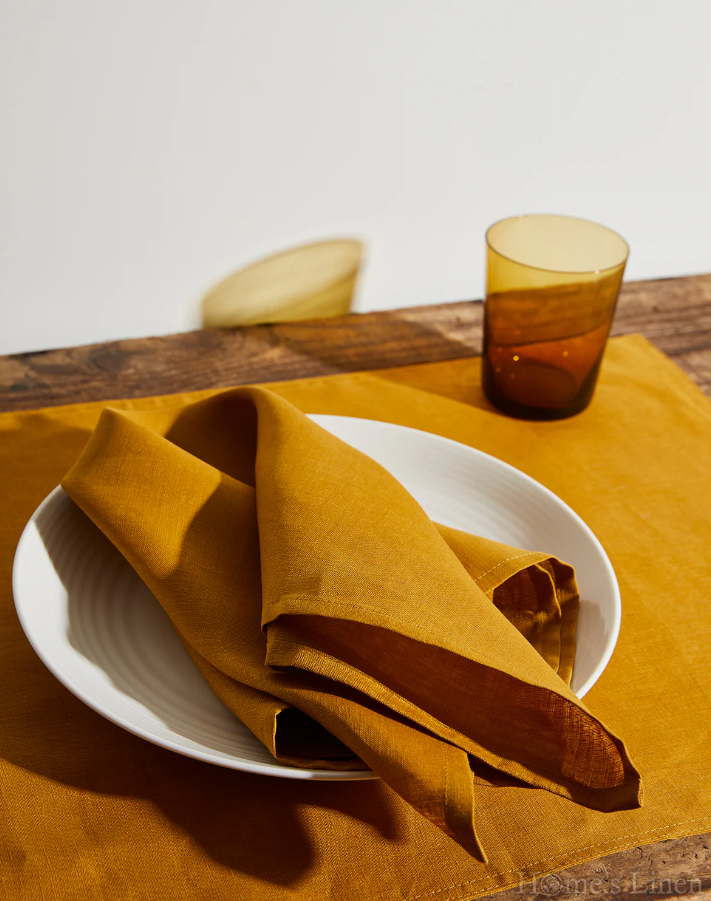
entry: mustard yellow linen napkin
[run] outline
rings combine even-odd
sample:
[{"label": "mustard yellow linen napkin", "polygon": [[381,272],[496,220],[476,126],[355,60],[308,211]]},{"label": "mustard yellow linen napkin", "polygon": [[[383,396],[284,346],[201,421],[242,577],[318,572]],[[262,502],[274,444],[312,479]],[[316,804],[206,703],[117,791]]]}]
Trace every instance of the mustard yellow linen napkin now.
[{"label": "mustard yellow linen napkin", "polygon": [[106,409],[81,456],[62,483],[66,491],[127,558],[164,607],[191,656],[215,691],[277,758],[299,765],[356,768],[367,765],[404,799],[474,855],[486,859],[475,828],[474,774],[496,770],[500,779],[542,788],[596,810],[630,809],[640,804],[640,779],[620,740],[586,709],[568,687],[573,656],[577,593],[571,568],[545,554],[512,550],[432,523],[408,492],[377,463],[327,433],[284,399],[264,388],[231,390],[189,406],[141,413]]}]

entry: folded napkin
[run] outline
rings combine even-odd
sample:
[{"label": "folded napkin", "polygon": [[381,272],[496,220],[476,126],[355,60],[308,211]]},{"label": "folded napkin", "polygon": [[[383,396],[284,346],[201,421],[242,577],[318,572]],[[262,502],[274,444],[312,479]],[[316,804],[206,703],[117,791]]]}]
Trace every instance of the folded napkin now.
[{"label": "folded napkin", "polygon": [[215,692],[279,760],[298,766],[356,769],[369,767],[406,801],[477,857],[486,859],[474,829],[476,784],[526,784],[600,811],[640,806],[640,779],[621,741],[599,722],[569,688],[574,654],[578,595],[572,568],[546,554],[517,550],[433,523],[409,493],[376,462],[330,435],[282,398],[263,388],[230,390],[189,406],[137,412],[106,409],[80,458],[62,482],[64,489],[125,556],[165,609],[189,653]]}]

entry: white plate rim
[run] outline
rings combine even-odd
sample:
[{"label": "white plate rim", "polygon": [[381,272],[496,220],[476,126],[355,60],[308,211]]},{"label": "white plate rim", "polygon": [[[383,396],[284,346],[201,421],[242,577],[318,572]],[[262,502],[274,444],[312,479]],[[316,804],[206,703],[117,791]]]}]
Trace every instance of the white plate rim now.
[{"label": "white plate rim", "polygon": [[[12,573],[12,584],[15,607],[23,632],[36,654],[58,681],[95,712],[129,732],[160,747],[168,749],[185,756],[227,768],[269,776],[321,781],[360,781],[380,778],[370,770],[347,771],[310,769],[278,764],[265,764],[236,757],[220,756],[208,750],[185,747],[173,742],[168,738],[156,736],[86,695],[81,687],[73,683],[73,678],[56,667],[50,655],[45,654],[43,644],[38,638],[19,601],[21,573],[26,545],[30,539],[30,532],[40,514],[64,490],[58,485],[43,500],[34,511],[24,528],[15,551]],[[578,514],[552,491],[524,472],[492,455],[458,441],[430,432],[385,421],[329,414],[307,414],[311,420],[327,429],[329,422],[347,419],[360,424],[362,428],[377,428],[406,433],[417,433],[433,443],[456,448],[487,460],[487,465],[497,468],[541,494],[564,514],[573,519],[595,549],[610,581],[614,605],[614,619],[611,625],[606,648],[597,666],[585,682],[575,693],[581,699],[596,682],[608,664],[618,639],[621,621],[621,597],[614,569],[602,545],[590,528]]]},{"label": "white plate rim", "polygon": [[445,446],[454,446],[459,449],[463,448],[472,455],[487,459],[487,464],[505,472],[546,498],[576,523],[597,551],[601,562],[610,580],[615,617],[611,627],[606,649],[598,664],[586,681],[574,694],[581,700],[599,679],[610,660],[619,636],[622,609],[620,589],[614,568],[602,544],[587,523],[564,501],[540,482],[516,467],[492,455],[463,443],[436,433],[384,421],[328,414],[309,414],[309,418],[325,427],[330,420],[353,419],[366,428],[371,428],[374,423],[387,430],[404,430],[427,436],[427,439]]}]

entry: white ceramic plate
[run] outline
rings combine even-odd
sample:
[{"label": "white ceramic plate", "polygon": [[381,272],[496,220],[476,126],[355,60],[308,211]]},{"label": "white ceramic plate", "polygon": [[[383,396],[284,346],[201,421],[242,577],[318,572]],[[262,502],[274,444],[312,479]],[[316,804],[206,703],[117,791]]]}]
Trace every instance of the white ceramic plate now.
[{"label": "white ceramic plate", "polygon": [[[141,737],[185,755],[235,769],[300,779],[345,780],[375,778],[369,771],[348,773],[281,766],[212,692],[182,646],[162,608],[119,553],[59,487],[45,499],[26,526],[16,552],[13,574],[14,601],[25,633],[43,662],[68,689],[102,715]],[[610,657],[618,635],[621,609],[615,573],[602,547],[585,523],[553,493],[516,469],[480,451],[428,433],[381,422],[315,414],[311,418],[332,433],[377,460],[409,490],[433,520],[524,549],[548,551],[575,566],[582,598],[572,688],[581,698],[599,677]]]}]

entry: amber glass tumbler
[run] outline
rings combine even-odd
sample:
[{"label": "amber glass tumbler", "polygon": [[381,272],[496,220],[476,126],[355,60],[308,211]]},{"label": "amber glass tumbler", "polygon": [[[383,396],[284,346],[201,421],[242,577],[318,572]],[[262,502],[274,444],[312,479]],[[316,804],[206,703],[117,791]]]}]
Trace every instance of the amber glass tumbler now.
[{"label": "amber glass tumbler", "polygon": [[628,245],[618,234],[598,224],[572,217],[553,215],[525,215],[506,219],[493,224],[487,232],[487,285],[482,363],[484,392],[491,402],[506,413],[523,419],[550,420],[570,416],[583,410],[592,399],[629,251]]}]

